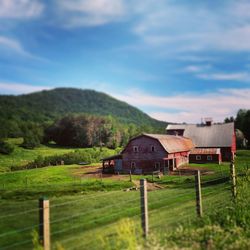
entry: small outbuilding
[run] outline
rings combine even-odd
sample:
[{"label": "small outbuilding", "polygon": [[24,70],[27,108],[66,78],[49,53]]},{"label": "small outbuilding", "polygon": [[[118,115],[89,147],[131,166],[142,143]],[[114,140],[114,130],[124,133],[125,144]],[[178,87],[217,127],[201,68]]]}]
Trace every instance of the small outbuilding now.
[{"label": "small outbuilding", "polygon": [[105,173],[114,173],[121,172],[122,170],[122,155],[120,154],[112,156],[111,157],[107,157],[102,159],[102,168],[103,168],[102,172]]},{"label": "small outbuilding", "polygon": [[222,157],[221,156],[221,152],[220,148],[195,148],[190,151],[189,158],[189,163],[215,163],[220,164],[221,162]]}]

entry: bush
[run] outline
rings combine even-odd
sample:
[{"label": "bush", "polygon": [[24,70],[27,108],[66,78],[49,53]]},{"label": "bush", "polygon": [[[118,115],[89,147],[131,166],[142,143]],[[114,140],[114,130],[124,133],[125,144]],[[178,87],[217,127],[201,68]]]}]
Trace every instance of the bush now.
[{"label": "bush", "polygon": [[26,133],[24,137],[24,141],[22,145],[23,148],[29,149],[33,149],[38,146],[40,145],[40,141],[38,137],[39,136],[37,136],[32,133]]},{"label": "bush", "polygon": [[0,153],[5,154],[11,154],[14,150],[14,146],[11,144],[4,141],[0,141]]}]

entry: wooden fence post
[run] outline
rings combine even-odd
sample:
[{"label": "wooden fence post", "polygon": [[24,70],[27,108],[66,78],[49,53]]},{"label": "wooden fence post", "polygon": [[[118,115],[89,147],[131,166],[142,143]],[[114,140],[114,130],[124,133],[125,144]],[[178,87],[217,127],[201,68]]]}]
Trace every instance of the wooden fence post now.
[{"label": "wooden fence post", "polygon": [[232,160],[230,166],[230,174],[232,185],[232,195],[234,199],[235,199],[237,195],[236,182],[236,174],[235,169],[234,160]]},{"label": "wooden fence post", "polygon": [[200,217],[202,217],[203,213],[202,209],[202,205],[201,188],[200,172],[198,169],[195,176],[195,181],[196,197],[196,207],[197,215]]},{"label": "wooden fence post", "polygon": [[50,250],[50,215],[49,200],[46,198],[40,198],[39,201],[39,238],[40,242],[43,247],[44,250]]},{"label": "wooden fence post", "polygon": [[141,205],[141,220],[143,232],[143,235],[146,239],[148,235],[149,226],[148,228],[148,207],[147,190],[147,183],[146,179],[141,179],[140,182],[140,187]]},{"label": "wooden fence post", "polygon": [[129,172],[130,180],[130,182],[132,182],[132,178],[131,169]]}]

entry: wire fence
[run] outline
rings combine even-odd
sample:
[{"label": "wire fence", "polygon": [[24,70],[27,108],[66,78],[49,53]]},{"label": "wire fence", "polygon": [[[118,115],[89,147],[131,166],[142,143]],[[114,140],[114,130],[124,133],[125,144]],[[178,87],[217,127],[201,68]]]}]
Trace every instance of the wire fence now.
[{"label": "wire fence", "polygon": [[[50,202],[50,215],[49,224],[51,231],[50,236],[52,249],[56,249],[58,241],[66,249],[95,249],[94,247],[97,243],[96,234],[99,238],[106,237],[115,237],[116,227],[119,227],[120,220],[124,218],[130,218],[134,223],[137,233],[141,235],[141,219],[145,217],[145,213],[142,209],[141,202],[144,198],[139,190],[146,187],[141,185],[137,189],[129,192],[121,191],[112,191],[74,197],[68,197],[67,200],[59,199],[52,199]],[[195,187],[194,183],[184,183],[181,188],[167,188],[148,192],[148,197],[147,202],[148,212],[149,230],[152,231],[162,228],[168,228],[188,220],[195,220],[197,216],[196,211],[196,206],[197,202],[195,192]],[[42,207],[38,207],[22,211],[12,212],[0,216],[1,225],[3,225],[4,231],[0,231],[0,249],[32,249],[32,240],[31,232],[35,230],[39,232],[39,227],[44,226],[44,222],[41,222],[41,215],[44,211]],[[202,198],[204,213],[208,213],[212,209],[223,209],[223,204],[225,207],[225,201],[230,202],[230,193],[229,176],[222,176],[212,179],[201,180]],[[228,198],[222,202],[218,193]],[[44,241],[43,237],[40,233],[40,238]]]}]

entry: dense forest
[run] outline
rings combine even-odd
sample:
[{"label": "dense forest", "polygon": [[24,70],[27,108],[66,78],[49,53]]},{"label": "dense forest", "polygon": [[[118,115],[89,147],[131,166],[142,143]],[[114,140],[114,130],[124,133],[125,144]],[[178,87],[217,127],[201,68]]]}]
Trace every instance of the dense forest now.
[{"label": "dense forest", "polygon": [[[124,102],[117,100],[109,95],[91,90],[84,90],[69,88],[59,88],[57,89],[38,92],[26,95],[14,96],[0,96],[0,138],[15,137],[24,137],[23,147],[28,148],[33,148],[41,143],[47,143],[54,140],[58,145],[81,147],[87,147],[104,145],[112,148],[124,145],[130,137],[143,132],[160,133],[164,133],[167,123],[152,118],[138,109]],[[7,144],[4,152],[9,151]]]}]

